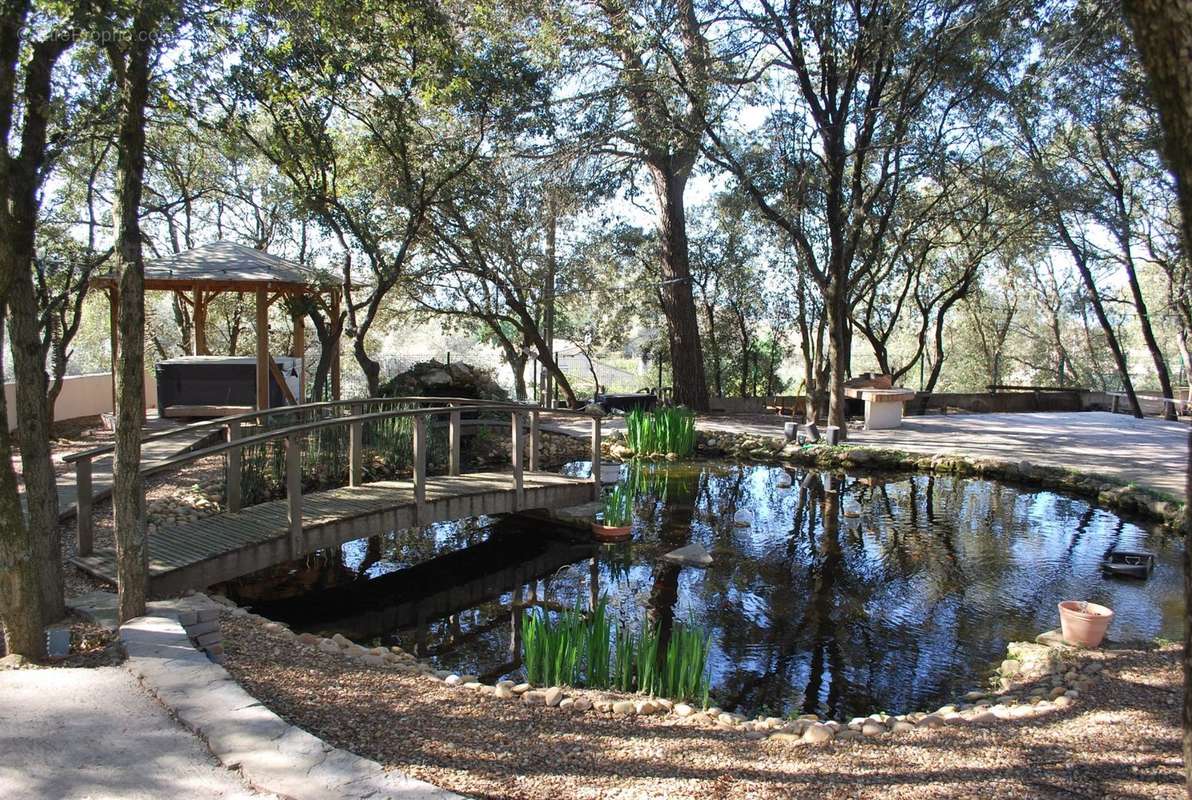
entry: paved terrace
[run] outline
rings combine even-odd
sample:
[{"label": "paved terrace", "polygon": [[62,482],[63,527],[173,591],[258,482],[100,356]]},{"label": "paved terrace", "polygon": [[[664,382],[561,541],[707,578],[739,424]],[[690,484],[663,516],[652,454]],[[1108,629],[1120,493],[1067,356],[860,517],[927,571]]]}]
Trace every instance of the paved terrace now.
[{"label": "paved terrace", "polygon": [[[1104,412],[1038,412],[917,416],[905,417],[900,429],[875,431],[850,430],[849,443],[927,454],[962,454],[968,457],[1030,462],[1039,465],[1070,468],[1111,478],[1179,498],[1183,496],[1187,468],[1188,424],[1152,418],[1140,420],[1127,415]],[[698,429],[770,436],[780,435],[787,418],[774,415],[701,416],[697,424]],[[603,422],[604,432],[624,428],[624,418],[618,417]]]},{"label": "paved terrace", "polygon": [[1035,464],[1075,469],[1088,474],[1099,474],[1179,498],[1185,489],[1189,424],[1150,418],[1140,420],[1127,415],[1104,412],[1025,413],[906,417],[900,430],[850,432],[850,442],[924,453],[962,453],[970,457],[1028,461]]}]

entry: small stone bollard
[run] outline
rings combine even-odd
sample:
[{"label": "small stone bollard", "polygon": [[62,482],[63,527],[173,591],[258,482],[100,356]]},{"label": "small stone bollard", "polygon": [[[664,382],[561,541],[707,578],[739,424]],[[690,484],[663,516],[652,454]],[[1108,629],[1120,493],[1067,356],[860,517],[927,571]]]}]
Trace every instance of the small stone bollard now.
[{"label": "small stone bollard", "polygon": [[69,655],[70,651],[70,628],[51,628],[46,631],[47,641],[47,655],[52,658],[63,658]]},{"label": "small stone bollard", "polygon": [[798,434],[798,424],[794,422],[784,422],[784,433],[785,437],[788,442],[795,440]]},{"label": "small stone bollard", "polygon": [[834,446],[840,443],[840,428],[836,426],[826,426],[824,433],[827,444]]}]

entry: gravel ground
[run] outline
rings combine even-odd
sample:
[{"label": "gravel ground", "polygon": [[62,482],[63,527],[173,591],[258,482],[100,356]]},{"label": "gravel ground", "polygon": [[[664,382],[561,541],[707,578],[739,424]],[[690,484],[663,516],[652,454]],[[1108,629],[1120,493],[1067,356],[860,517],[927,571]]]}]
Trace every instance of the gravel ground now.
[{"label": "gravel ground", "polygon": [[[145,495],[147,503],[157,500],[180,497],[189,493],[196,484],[215,478],[223,479],[224,470],[222,457],[215,456],[189,463],[168,474],[148,477],[145,482]],[[76,552],[76,522],[73,516],[60,524],[66,593],[68,597],[84,594],[97,589],[114,589],[110,585],[89,576],[69,562]],[[95,548],[114,548],[112,508],[110,499],[103,499],[93,504],[92,515]]]},{"label": "gravel ground", "polygon": [[477,798],[786,798],[808,793],[861,798],[1183,798],[1179,716],[1174,700],[1180,688],[1180,647],[1169,644],[1152,651],[1130,650],[1113,653],[1089,697],[1035,720],[1004,721],[992,727],[952,727],[912,732],[859,743],[843,742],[820,746],[751,739],[740,733],[673,717],[615,718],[592,711],[580,714],[491,698],[426,678],[366,666],[288,640],[243,617],[223,617],[226,666],[248,691],[283,717],[334,744],[450,790]]},{"label": "gravel ground", "polygon": [[[66,618],[57,623],[55,627],[69,627],[71,639],[69,656],[58,659],[48,659],[42,664],[26,664],[24,668],[87,668],[116,665],[122,662],[125,656],[122,646],[114,633],[78,614],[70,612]],[[6,654],[2,625],[0,626],[0,658]]]}]

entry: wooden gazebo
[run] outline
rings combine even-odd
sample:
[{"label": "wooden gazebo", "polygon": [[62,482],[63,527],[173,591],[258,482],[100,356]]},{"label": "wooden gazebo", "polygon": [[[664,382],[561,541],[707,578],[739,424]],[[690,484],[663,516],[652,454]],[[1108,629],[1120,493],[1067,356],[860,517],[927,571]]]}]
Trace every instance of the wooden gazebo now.
[{"label": "wooden gazebo", "polygon": [[[260,409],[269,406],[269,382],[272,377],[284,385],[284,381],[268,349],[268,308],[285,295],[310,294],[325,302],[331,316],[338,317],[342,295],[341,282],[335,278],[254,248],[227,241],[218,241],[159,259],[145,261],[145,291],[172,291],[191,308],[193,325],[192,356],[209,356],[206,333],[207,305],[213,299],[224,292],[251,293],[255,295],[256,406]],[[113,393],[118,349],[118,280],[110,274],[92,277],[90,286],[107,291],[110,305]],[[305,348],[305,329],[302,314],[293,314],[293,356],[302,358]],[[340,398],[340,360],[337,346],[332,355],[330,378],[333,399]],[[304,376],[300,381],[300,403],[305,393]]]}]

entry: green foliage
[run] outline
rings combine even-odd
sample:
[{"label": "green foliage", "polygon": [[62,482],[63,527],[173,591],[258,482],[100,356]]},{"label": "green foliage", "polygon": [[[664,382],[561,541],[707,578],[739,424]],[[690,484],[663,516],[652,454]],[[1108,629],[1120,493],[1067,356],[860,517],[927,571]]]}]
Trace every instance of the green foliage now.
[{"label": "green foliage", "polygon": [[707,670],[710,636],[692,623],[685,624],[677,623],[673,625],[664,653],[660,625],[644,625],[639,635],[634,637],[627,631],[621,631],[617,639],[617,649],[615,655],[617,687],[625,691],[637,691],[678,700],[696,700],[706,703],[709,688]]},{"label": "green foliage", "polygon": [[613,625],[607,614],[607,600],[601,598],[587,620],[588,626],[586,641],[586,675],[588,684],[595,687],[606,687],[610,685],[610,665],[611,641],[613,634]]},{"label": "green foliage", "polygon": [[623,483],[618,483],[605,495],[603,503],[603,525],[610,527],[622,527],[632,524],[635,504],[635,494],[632,487]]},{"label": "green foliage", "polygon": [[541,685],[578,685],[581,655],[588,651],[590,625],[579,608],[573,610],[561,612],[552,619],[545,611],[529,611],[522,616],[522,635],[523,657],[527,678],[530,682]]},{"label": "green foliage", "polygon": [[628,627],[615,625],[608,617],[606,600],[602,598],[587,616],[578,608],[557,613],[554,617],[542,609],[529,610],[522,616],[522,658],[527,680],[538,685],[581,685],[593,688],[609,688],[627,692],[641,692],[674,699],[706,702],[708,691],[707,662],[710,636],[692,623],[674,625],[664,646],[660,625],[645,624],[636,636]]},{"label": "green foliage", "polygon": [[[369,481],[392,479],[408,476],[413,465],[413,419],[406,415],[362,423],[363,463],[364,480]],[[346,485],[348,480],[350,425],[341,424],[308,431],[300,436],[301,473],[304,492]],[[248,506],[285,496],[285,440],[280,439],[244,447],[241,454],[241,482],[242,504]],[[412,404],[379,403],[363,401],[355,406],[318,407],[269,415],[259,427],[245,427],[243,435],[248,436],[330,418],[413,408]],[[447,431],[433,427],[434,418],[430,418],[427,425],[428,445],[428,472],[434,464],[446,463]]]},{"label": "green foliage", "polygon": [[637,455],[643,455],[675,453],[680,457],[688,456],[694,451],[695,437],[695,415],[691,410],[680,407],[656,408],[652,411],[634,410],[626,415],[627,430],[626,435],[628,445]]}]

